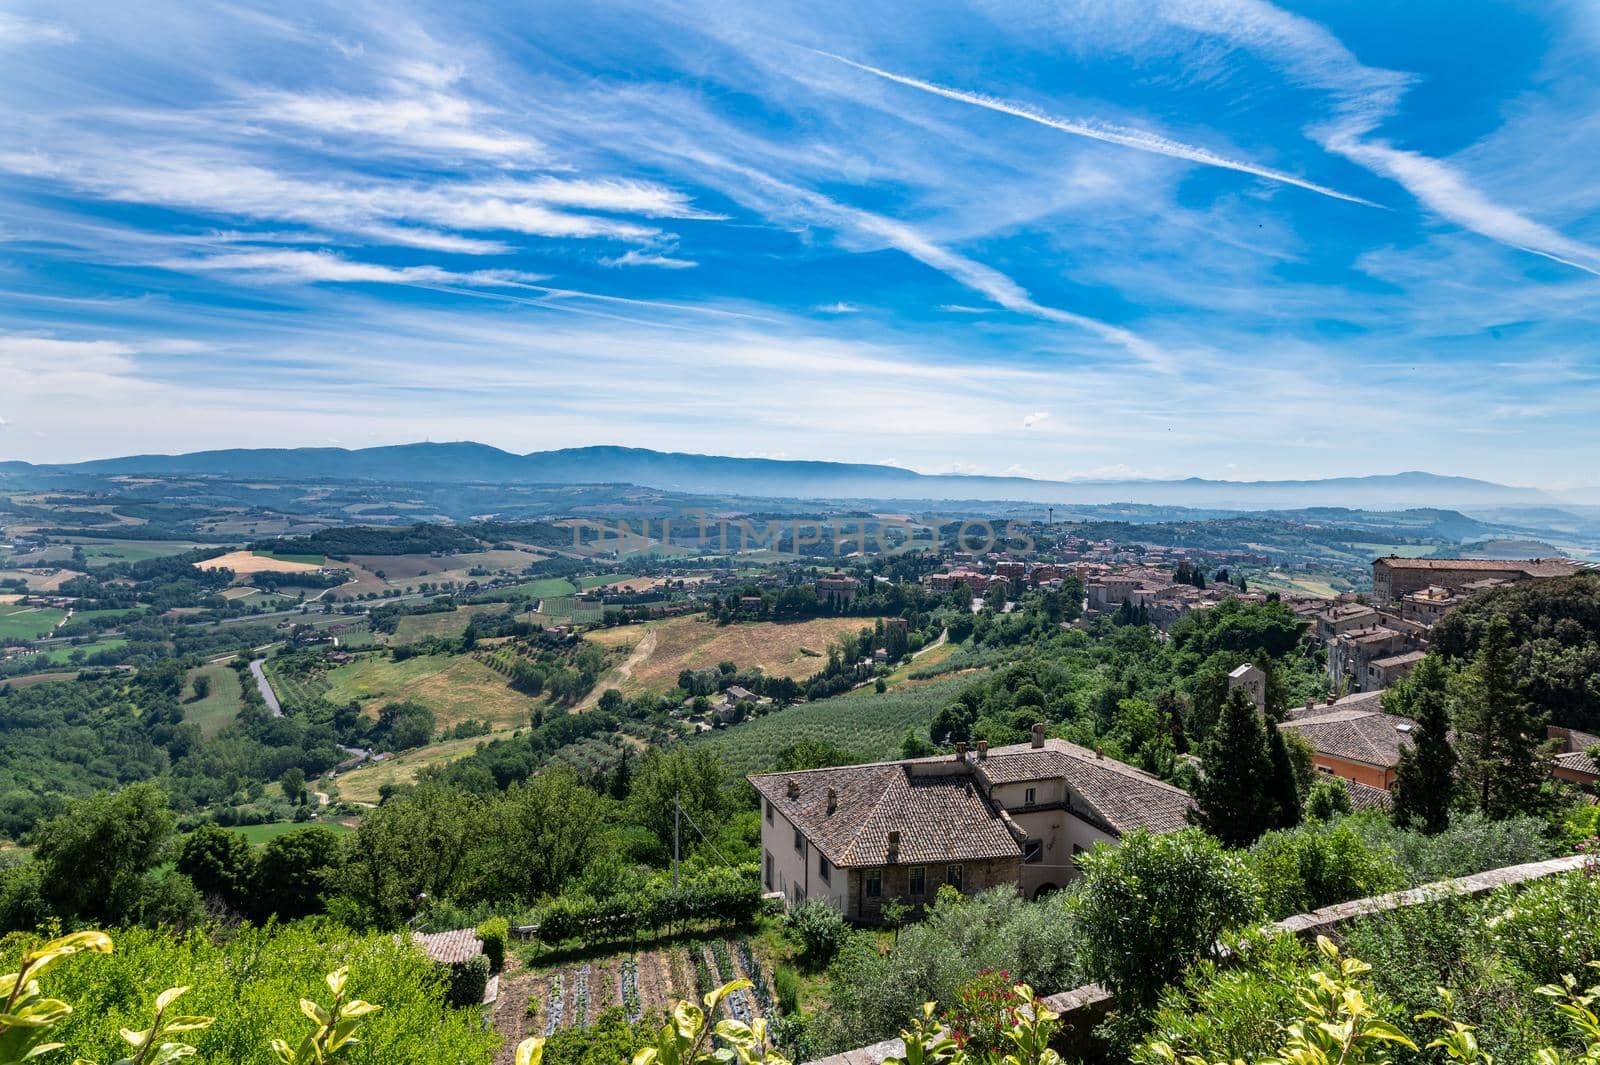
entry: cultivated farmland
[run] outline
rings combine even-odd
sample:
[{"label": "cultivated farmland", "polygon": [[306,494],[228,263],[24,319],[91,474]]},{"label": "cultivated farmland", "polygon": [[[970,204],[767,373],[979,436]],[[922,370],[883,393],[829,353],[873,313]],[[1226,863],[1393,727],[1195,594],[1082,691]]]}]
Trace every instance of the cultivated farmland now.
[{"label": "cultivated farmland", "polygon": [[883,760],[898,757],[902,738],[908,727],[924,735],[938,709],[954,700],[975,674],[880,694],[865,691],[797,705],[693,738],[688,742],[708,745],[719,754],[731,774],[770,770],[783,748],[804,738],[831,742],[865,760]]},{"label": "cultivated farmland", "polygon": [[757,622],[719,626],[701,616],[683,616],[654,622],[589,632],[585,638],[609,649],[634,649],[649,631],[655,633],[656,647],[641,661],[633,663],[630,676],[613,685],[611,678],[602,678],[601,686],[615,686],[628,695],[650,690],[664,691],[675,686],[680,671],[714,668],[722,661],[731,661],[741,668],[759,667],[769,675],[804,679],[820,670],[829,644],[839,634],[874,626],[874,618],[819,618],[795,623]]},{"label": "cultivated farmland", "polygon": [[771,990],[771,966],[752,938],[739,934],[684,941],[654,949],[575,961],[568,964],[519,971],[504,979],[494,1018],[495,1027],[507,1038],[495,1065],[511,1062],[510,1051],[521,1039],[531,1035],[552,1035],[561,1030],[588,1028],[605,1009],[620,1008],[630,1022],[661,1015],[683,1000],[696,1001],[711,989],[740,978],[749,978],[754,986],[729,996],[719,1007],[717,1019],[732,1018],[748,1022],[757,1017],[775,1020],[778,1012]]}]

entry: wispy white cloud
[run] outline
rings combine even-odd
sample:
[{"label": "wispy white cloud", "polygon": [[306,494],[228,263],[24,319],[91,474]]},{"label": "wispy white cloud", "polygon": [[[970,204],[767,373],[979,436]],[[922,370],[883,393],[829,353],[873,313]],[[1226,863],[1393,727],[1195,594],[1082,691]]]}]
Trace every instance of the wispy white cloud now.
[{"label": "wispy white cloud", "polygon": [[501,159],[535,160],[545,155],[543,147],[533,138],[496,128],[481,106],[461,95],[434,90],[383,97],[364,97],[332,94],[259,91],[226,109],[243,121],[288,126],[372,142],[382,142],[428,153],[472,155]]},{"label": "wispy white cloud", "polygon": [[446,284],[491,287],[526,284],[545,280],[547,276],[516,271],[493,270],[456,272],[429,265],[395,266],[351,260],[330,252],[281,249],[260,249],[162,260],[151,264],[164,269],[192,273],[217,272],[242,275],[274,281],[312,283],[372,283],[418,285]]},{"label": "wispy white cloud", "polygon": [[10,13],[0,12],[0,46],[36,44],[68,44],[76,41],[77,36],[70,28],[51,22],[28,18]]},{"label": "wispy white cloud", "polygon": [[1093,120],[1060,118],[1029,105],[948,87],[862,63],[828,52],[816,53],[874,76],[945,98],[1022,119],[1072,135],[1201,164],[1235,171],[1303,189],[1336,199],[1368,206],[1379,206],[1369,201],[1290,174],[1223,156],[1202,147],[1185,143],[1157,133]]},{"label": "wispy white cloud", "polygon": [[505,231],[533,236],[646,241],[662,236],[658,228],[590,213],[571,213],[570,208],[660,217],[703,218],[683,194],[646,182],[599,182],[559,179],[418,182],[325,175],[302,177],[221,154],[213,159],[180,150],[121,151],[107,141],[70,150],[0,152],[0,168],[15,174],[59,181],[109,199],[199,210],[227,216],[304,224],[409,246],[463,252],[491,250],[498,244],[470,244],[454,232]]},{"label": "wispy white cloud", "polygon": [[636,266],[672,269],[687,269],[696,267],[698,263],[692,260],[641,251],[637,249],[632,249],[620,256],[602,259],[601,264],[612,267],[629,267]]},{"label": "wispy white cloud", "polygon": [[1408,74],[1366,66],[1336,36],[1308,18],[1281,9],[1264,0],[1168,0],[1159,9],[1170,21],[1202,36],[1219,36],[1274,61],[1297,82],[1327,94],[1335,109],[1332,118],[1311,124],[1307,132],[1325,148],[1401,185],[1428,210],[1485,238],[1600,275],[1600,248],[1572,239],[1512,208],[1492,201],[1457,166],[1417,151],[1397,148],[1374,133],[1397,113],[1405,91],[1415,80]]},{"label": "wispy white cloud", "polygon": [[861,307],[853,303],[841,301],[819,305],[813,309],[819,313],[835,315],[844,315],[860,313]]},{"label": "wispy white cloud", "polygon": [[1033,428],[1051,417],[1050,411],[1037,411],[1024,416],[1022,420],[1022,427],[1025,429]]}]

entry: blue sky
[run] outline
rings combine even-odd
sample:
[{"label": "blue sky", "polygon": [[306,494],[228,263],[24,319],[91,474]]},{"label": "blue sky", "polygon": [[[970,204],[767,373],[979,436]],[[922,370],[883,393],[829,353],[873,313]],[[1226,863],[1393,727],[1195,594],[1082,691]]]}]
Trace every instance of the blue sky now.
[{"label": "blue sky", "polygon": [[1600,480],[1600,9],[1593,4],[1152,2],[470,4],[0,3],[0,457],[56,461],[140,451],[474,439],[519,451],[599,442],[726,454],[889,462],[931,471],[1077,476],[1309,477],[1424,469],[1562,489]]}]

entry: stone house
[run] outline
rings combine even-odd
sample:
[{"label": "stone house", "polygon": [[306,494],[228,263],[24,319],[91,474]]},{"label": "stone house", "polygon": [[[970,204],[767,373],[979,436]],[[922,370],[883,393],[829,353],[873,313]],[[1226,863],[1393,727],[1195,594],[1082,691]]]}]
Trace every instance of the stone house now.
[{"label": "stone house", "polygon": [[790,903],[823,898],[853,922],[878,922],[886,902],[895,898],[915,908],[932,901],[943,884],[971,893],[1002,884],[1014,886],[1030,898],[1058,888],[1078,874],[1073,858],[1098,842],[1109,842],[1136,828],[1165,833],[1184,828],[1193,802],[1185,792],[1135,768],[1065,741],[1045,738],[1039,725],[1031,743],[968,752],[963,745],[955,755],[749,777],[762,802],[762,876],[766,890],[782,893]]}]

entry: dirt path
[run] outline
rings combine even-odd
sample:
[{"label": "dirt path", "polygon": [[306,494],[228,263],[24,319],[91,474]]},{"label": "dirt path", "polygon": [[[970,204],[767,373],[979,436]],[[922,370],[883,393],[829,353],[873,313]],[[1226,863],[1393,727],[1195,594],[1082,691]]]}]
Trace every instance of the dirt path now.
[{"label": "dirt path", "polygon": [[527,1006],[536,978],[525,970],[514,972],[509,969],[502,974],[499,995],[494,1011],[493,1026],[505,1039],[494,1059],[494,1065],[512,1065],[516,1046],[530,1034],[542,1034],[542,1027],[538,1032],[530,1031],[530,1019]]},{"label": "dirt path", "polygon": [[628,656],[616,669],[599,680],[589,694],[575,707],[575,712],[583,712],[593,707],[598,701],[600,696],[607,687],[615,687],[631,679],[633,670],[643,664],[655,651],[657,644],[657,630],[651,629],[641,639]]}]

